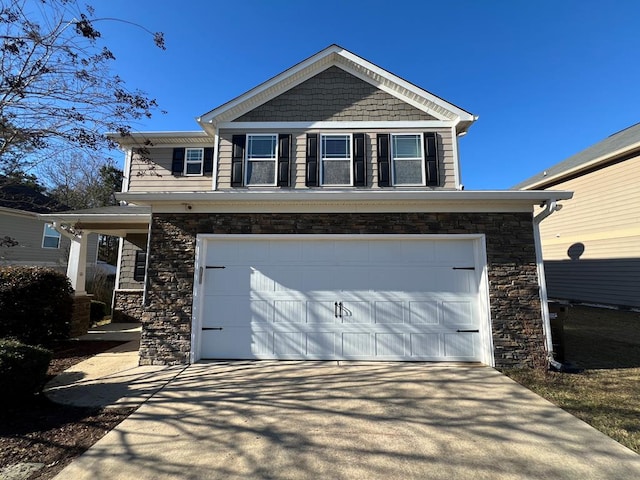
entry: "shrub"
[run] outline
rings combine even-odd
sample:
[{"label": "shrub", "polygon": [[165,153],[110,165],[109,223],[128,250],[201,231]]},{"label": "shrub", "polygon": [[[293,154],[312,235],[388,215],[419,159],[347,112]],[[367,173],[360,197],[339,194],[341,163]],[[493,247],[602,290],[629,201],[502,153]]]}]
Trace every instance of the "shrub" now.
[{"label": "shrub", "polygon": [[36,267],[9,266],[0,268],[0,337],[12,337],[29,344],[41,344],[69,337],[71,321],[73,305],[73,290],[67,277],[62,273],[49,268]]},{"label": "shrub", "polygon": [[25,398],[36,393],[40,392],[46,380],[46,375],[52,356],[51,352],[41,347],[27,345],[15,340],[0,339],[0,391],[4,393],[0,397],[0,402],[9,403]]},{"label": "shrub", "polygon": [[106,305],[104,302],[93,300],[91,300],[90,313],[90,320],[92,324],[96,323],[103,319],[106,314]]}]

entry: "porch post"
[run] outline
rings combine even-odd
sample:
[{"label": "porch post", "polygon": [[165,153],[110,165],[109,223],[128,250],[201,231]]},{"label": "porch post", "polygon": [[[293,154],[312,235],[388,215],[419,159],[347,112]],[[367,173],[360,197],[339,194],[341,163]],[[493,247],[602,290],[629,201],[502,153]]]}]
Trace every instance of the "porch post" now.
[{"label": "porch post", "polygon": [[75,292],[75,296],[86,295],[86,267],[87,245],[87,236],[85,232],[84,232],[69,236],[71,243],[67,271],[67,275]]}]

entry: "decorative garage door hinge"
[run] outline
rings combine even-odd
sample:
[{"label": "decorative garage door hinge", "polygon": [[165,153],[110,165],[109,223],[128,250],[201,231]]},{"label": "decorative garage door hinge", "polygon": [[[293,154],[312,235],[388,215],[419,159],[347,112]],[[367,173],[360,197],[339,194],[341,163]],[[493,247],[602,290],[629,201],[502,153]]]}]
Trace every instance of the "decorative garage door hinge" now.
[{"label": "decorative garage door hinge", "polygon": [[473,267],[453,267],[453,270],[475,270],[475,267],[471,266]]},{"label": "decorative garage door hinge", "polygon": [[[199,278],[198,283],[201,284],[202,284],[203,281],[203,266],[199,267]],[[224,269],[227,267],[225,266],[206,266],[204,268],[209,269]]]}]

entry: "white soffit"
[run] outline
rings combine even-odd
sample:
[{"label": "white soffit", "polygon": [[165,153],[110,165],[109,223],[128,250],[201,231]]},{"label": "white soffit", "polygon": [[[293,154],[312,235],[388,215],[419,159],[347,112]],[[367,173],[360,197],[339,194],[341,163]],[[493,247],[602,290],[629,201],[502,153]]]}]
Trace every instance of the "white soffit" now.
[{"label": "white soffit", "polygon": [[130,192],[118,194],[116,198],[138,205],[150,205],[155,213],[256,212],[415,212],[512,212],[532,211],[533,206],[542,204],[548,201],[566,200],[572,198],[572,192],[548,190],[544,191],[371,191],[367,192],[351,191],[316,191],[288,192],[244,191],[179,192]]},{"label": "white soffit", "polygon": [[332,66],[336,66],[427,113],[443,121],[452,121],[463,124],[467,127],[477,119],[474,115],[399,77],[336,45],[332,45],[230,101],[196,119],[206,131],[213,131],[219,123],[231,121],[278,96]]}]

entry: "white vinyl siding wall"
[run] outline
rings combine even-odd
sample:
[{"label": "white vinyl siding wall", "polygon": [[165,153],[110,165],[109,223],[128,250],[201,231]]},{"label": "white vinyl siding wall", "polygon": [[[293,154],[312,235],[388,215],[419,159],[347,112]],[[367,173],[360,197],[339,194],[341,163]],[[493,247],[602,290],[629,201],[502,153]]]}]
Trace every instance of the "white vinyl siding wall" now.
[{"label": "white vinyl siding wall", "polygon": [[[151,147],[149,155],[150,162],[145,161],[140,155],[136,154],[132,155],[131,168],[131,173],[129,177],[129,192],[152,191],[209,191],[212,187],[212,177],[209,175],[187,176],[173,176],[171,171],[173,154],[173,147],[167,147],[155,148]],[[193,148],[200,148],[199,145]]]}]

